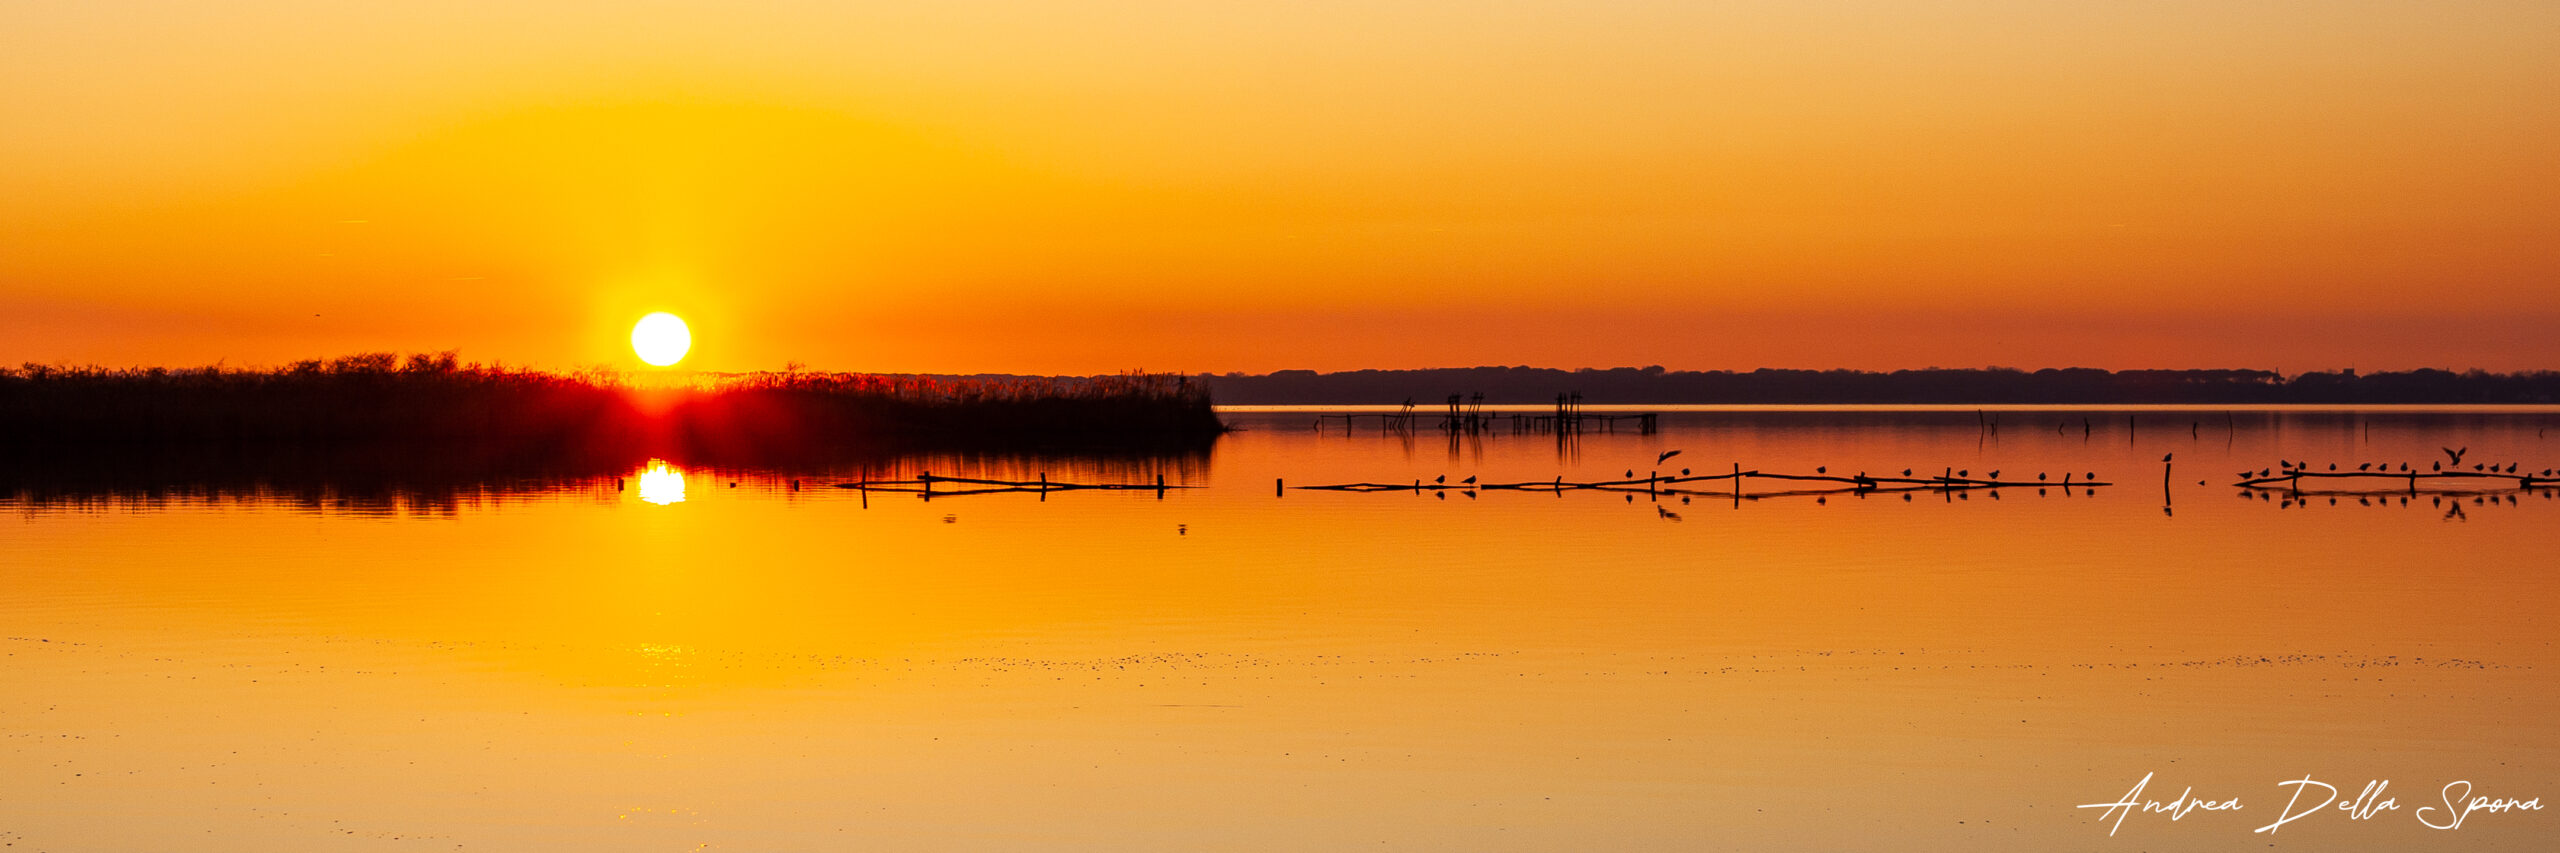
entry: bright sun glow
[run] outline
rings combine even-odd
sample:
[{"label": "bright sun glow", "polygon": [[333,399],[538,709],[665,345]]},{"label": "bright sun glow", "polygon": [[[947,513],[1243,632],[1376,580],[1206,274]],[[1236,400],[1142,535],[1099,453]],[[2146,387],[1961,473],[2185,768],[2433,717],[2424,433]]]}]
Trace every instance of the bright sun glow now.
[{"label": "bright sun glow", "polygon": [[675,364],[687,354],[692,343],[689,328],[682,319],[666,312],[655,312],[642,317],[632,330],[631,340],[634,351],[641,360],[655,366],[667,366]]},{"label": "bright sun glow", "polygon": [[648,467],[638,475],[638,491],[640,500],[653,504],[664,505],[685,501],[686,482],[683,473],[660,460],[652,459]]}]

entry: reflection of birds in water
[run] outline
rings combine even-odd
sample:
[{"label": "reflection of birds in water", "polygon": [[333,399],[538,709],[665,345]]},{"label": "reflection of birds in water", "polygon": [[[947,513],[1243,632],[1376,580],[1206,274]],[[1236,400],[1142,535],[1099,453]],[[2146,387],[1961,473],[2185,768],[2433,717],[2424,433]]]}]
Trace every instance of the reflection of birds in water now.
[{"label": "reflection of birds in water", "polygon": [[1680,455],[1684,451],[1677,449],[1666,451],[1658,455],[1656,463],[1657,465],[1670,458]]},{"label": "reflection of birds in water", "polygon": [[1657,505],[1657,512],[1658,518],[1674,522],[1682,521],[1681,516],[1677,513],[1672,512]]}]

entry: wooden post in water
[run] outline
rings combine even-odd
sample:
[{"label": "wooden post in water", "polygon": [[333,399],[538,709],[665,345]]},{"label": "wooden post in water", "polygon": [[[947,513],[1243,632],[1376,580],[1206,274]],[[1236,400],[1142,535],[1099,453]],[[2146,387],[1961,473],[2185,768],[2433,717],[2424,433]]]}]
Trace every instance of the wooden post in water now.
[{"label": "wooden post in water", "polygon": [[1285,487],[1284,478],[1275,478],[1275,497],[1285,497]]}]

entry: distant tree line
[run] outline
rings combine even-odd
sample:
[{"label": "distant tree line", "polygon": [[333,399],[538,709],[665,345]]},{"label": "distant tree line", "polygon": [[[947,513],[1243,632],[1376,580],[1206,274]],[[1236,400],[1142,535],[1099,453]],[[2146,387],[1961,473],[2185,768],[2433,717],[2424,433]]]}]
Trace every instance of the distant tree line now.
[{"label": "distant tree line", "polygon": [[1661,367],[1568,370],[1522,366],[1328,372],[1285,370],[1263,375],[1205,374],[1197,377],[1222,404],[1397,404],[1409,399],[1426,406],[1442,405],[1449,394],[1483,394],[1486,403],[1551,404],[1559,394],[1578,393],[1587,404],[2394,404],[2560,403],[2560,371],[2501,373],[2428,369],[2360,374],[2352,369],[2285,376],[2274,371],[2235,369],[2113,371],[2089,368],[2025,370],[2009,368],[1929,369],[1876,372],[1838,370],[1668,371]]}]

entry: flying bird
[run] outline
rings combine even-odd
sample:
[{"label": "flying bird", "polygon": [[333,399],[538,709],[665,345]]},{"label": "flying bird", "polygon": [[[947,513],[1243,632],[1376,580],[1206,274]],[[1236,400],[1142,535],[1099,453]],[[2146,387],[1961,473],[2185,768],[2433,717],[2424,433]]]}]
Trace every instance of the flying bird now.
[{"label": "flying bird", "polygon": [[2442,448],[2445,453],[2450,457],[2450,464],[2459,466],[2462,457],[2467,451],[2467,446],[2459,450],[2452,448]]}]

